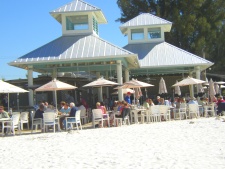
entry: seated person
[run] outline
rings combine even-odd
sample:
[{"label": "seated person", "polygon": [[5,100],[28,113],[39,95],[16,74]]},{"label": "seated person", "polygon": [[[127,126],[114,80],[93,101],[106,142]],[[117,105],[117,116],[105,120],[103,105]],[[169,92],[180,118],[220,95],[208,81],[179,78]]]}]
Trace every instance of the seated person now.
[{"label": "seated person", "polygon": [[[0,119],[5,118],[9,118],[9,114],[5,111],[4,112],[4,107],[2,106],[0,106]],[[7,131],[7,128],[4,128],[4,133],[8,132]],[[1,124],[2,126],[2,123]]]},{"label": "seated person", "polygon": [[[105,107],[103,102],[99,103],[101,102],[97,102],[96,104],[96,108],[99,109],[101,109],[103,116],[103,118],[107,118],[109,116],[107,115],[106,114],[106,107]],[[99,122],[99,125],[101,125],[101,122]],[[107,124],[106,124],[107,126],[109,125]],[[107,122],[106,121],[106,123],[107,123]]]},{"label": "seated person", "polygon": [[[69,117],[74,117],[70,119],[71,118],[67,119],[68,122],[74,122],[75,120],[76,111],[79,109],[76,107],[75,108],[75,103],[71,102],[70,105],[70,112],[68,116]],[[63,122],[65,128],[66,126],[66,120],[64,119]],[[68,125],[67,127],[71,128],[69,127],[72,127]]]},{"label": "seated person", "polygon": [[45,105],[41,104],[40,103],[39,108],[35,113],[34,119],[35,118],[39,118],[43,119],[44,107],[44,106]]},{"label": "seated person", "polygon": [[59,114],[61,115],[59,120],[60,124],[60,128],[63,129],[63,121],[68,114],[69,114],[71,109],[67,103],[63,103],[63,108],[61,108]]},{"label": "seated person", "polygon": [[123,101],[122,102],[122,107],[120,111],[120,114],[114,116],[117,118],[122,118],[122,121],[124,121],[124,116],[125,118],[128,114],[129,116],[130,111],[129,104],[127,102]]},{"label": "seated person", "polygon": [[189,104],[198,104],[198,102],[197,102],[195,97],[191,97],[188,103]]},{"label": "seated person", "polygon": [[149,98],[146,98],[145,102],[143,103],[143,107],[147,109],[151,108],[150,107],[149,102]]},{"label": "seated person", "polygon": [[5,118],[9,118],[9,116],[8,112],[4,111],[4,107],[2,106],[0,106],[0,119]]}]

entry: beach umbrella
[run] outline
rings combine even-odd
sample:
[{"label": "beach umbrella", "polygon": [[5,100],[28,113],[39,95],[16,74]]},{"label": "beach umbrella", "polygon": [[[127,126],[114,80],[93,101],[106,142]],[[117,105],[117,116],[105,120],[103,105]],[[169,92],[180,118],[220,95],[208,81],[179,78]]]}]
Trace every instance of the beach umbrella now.
[{"label": "beach umbrella", "polygon": [[[120,86],[119,86],[113,89],[119,89],[123,88],[121,89],[129,88],[133,88],[133,89],[145,87],[149,87],[154,86],[154,85],[140,81],[137,80],[137,79],[133,79],[129,81],[122,84],[124,85]],[[142,95],[141,91],[140,93],[141,90],[139,89],[137,93],[135,91],[134,95],[135,95],[134,97],[136,98],[140,98]],[[137,97],[136,96],[137,94]]]},{"label": "beach umbrella", "polygon": [[166,83],[165,85],[165,80],[161,77],[159,84],[159,94],[161,95],[162,94],[166,94],[167,92]]},{"label": "beach umbrella", "polygon": [[[9,93],[21,93],[30,92],[21,88],[11,84],[3,81],[1,79],[0,81],[0,93],[4,93],[8,95],[8,112],[9,110]],[[19,105],[18,106],[19,108]]]},{"label": "beach umbrella", "polygon": [[223,84],[225,84],[225,82],[223,81],[218,81],[220,82],[215,82],[215,85],[216,83],[219,87],[219,92],[217,93],[221,95],[221,89]]},{"label": "beach umbrella", "polygon": [[209,95],[211,100],[211,102],[216,94],[215,88],[214,87],[214,83],[212,79],[210,79],[209,84]]},{"label": "beach umbrella", "polygon": [[177,83],[172,86],[186,86],[190,85],[199,84],[205,83],[205,81],[193,78],[188,76],[188,77]]},{"label": "beach umbrella", "polygon": [[216,94],[219,94],[220,93],[219,89],[219,85],[215,82],[214,83],[214,87]]},{"label": "beach umbrella", "polygon": [[55,79],[53,79],[53,80],[43,85],[36,89],[35,90],[36,92],[45,91],[52,91],[55,93],[55,97],[56,111],[57,109],[57,91],[62,90],[70,90],[75,89],[78,87],[65,83]]},{"label": "beach umbrella", "polygon": [[140,88],[141,87],[137,88],[134,88],[135,93],[135,97],[136,99],[140,99],[141,95],[142,97],[142,92]]},{"label": "beach umbrella", "polygon": [[110,86],[119,85],[119,84],[112,81],[107,80],[102,77],[98,79],[83,86],[84,87],[99,87],[101,92],[100,100],[101,102],[103,97],[102,96],[102,87],[106,86]]},{"label": "beach umbrella", "polygon": [[121,89],[130,88],[135,88],[148,87],[155,86],[151,84],[150,84],[140,81],[138,81],[137,79],[133,79],[129,81],[122,84],[124,85],[120,86],[119,86],[113,89],[118,89],[123,88]]},{"label": "beach umbrella", "polygon": [[[175,89],[175,94],[179,96],[181,96],[181,93],[180,86],[175,86],[175,87],[174,91]],[[175,82],[178,83],[178,81]]]},{"label": "beach umbrella", "polygon": [[[122,93],[124,94],[128,94],[126,93],[129,92],[132,94],[136,92],[135,91],[129,88],[125,89],[122,89]],[[116,91],[111,94],[113,95],[118,94],[118,91]]]}]

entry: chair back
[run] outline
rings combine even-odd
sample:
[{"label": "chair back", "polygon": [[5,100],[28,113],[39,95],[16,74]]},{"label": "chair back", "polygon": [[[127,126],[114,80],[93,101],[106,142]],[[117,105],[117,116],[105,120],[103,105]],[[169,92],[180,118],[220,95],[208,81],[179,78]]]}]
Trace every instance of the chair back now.
[{"label": "chair back", "polygon": [[152,115],[153,114],[154,115],[159,114],[159,105],[153,105],[155,106],[150,106],[150,110],[152,111],[150,111]]},{"label": "chair back", "polygon": [[29,112],[22,112],[20,116],[20,120],[23,121],[28,121]]},{"label": "chair back", "polygon": [[45,113],[43,113],[43,121],[44,123],[55,122],[55,113],[49,112]]},{"label": "chair back", "polygon": [[185,108],[186,110],[186,103],[181,103],[180,106],[180,108],[184,109]]},{"label": "chair back", "polygon": [[20,113],[16,113],[18,114],[13,114],[12,117],[13,125],[15,126],[19,124],[20,117]]},{"label": "chair back", "polygon": [[198,108],[198,104],[189,104],[189,112],[194,112],[194,113],[198,112],[199,106]]},{"label": "chair back", "polygon": [[164,105],[159,105],[159,111],[161,114],[165,114],[168,113],[169,107],[170,106]]},{"label": "chair back", "polygon": [[20,112],[12,112],[12,115],[16,114],[20,114]]},{"label": "chair back", "polygon": [[[80,117],[85,117],[86,115],[86,109],[82,109],[81,111],[80,109]],[[76,111],[76,113],[77,113],[77,112]]]},{"label": "chair back", "polygon": [[[75,120],[78,122],[80,122],[81,113],[82,111],[81,110],[77,110],[75,116]],[[85,111],[86,111],[86,110],[85,109]]]},{"label": "chair back", "polygon": [[100,109],[94,109],[92,110],[93,116],[94,119],[98,119],[103,118],[102,110]]}]

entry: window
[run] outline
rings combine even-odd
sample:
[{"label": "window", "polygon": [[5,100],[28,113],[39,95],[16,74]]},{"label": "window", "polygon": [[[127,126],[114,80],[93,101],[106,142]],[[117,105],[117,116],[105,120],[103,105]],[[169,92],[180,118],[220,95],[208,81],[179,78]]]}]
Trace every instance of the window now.
[{"label": "window", "polygon": [[89,28],[88,23],[88,16],[86,15],[82,15],[78,16],[67,16],[66,19],[66,29],[69,30],[87,30]]},{"label": "window", "polygon": [[132,30],[131,31],[131,40],[139,40],[144,39],[144,30],[142,29],[134,29]]},{"label": "window", "polygon": [[161,32],[160,28],[149,28],[148,31],[148,39],[152,39],[161,38]]},{"label": "window", "polygon": [[95,18],[94,16],[93,19],[93,29],[96,33],[97,35],[98,33],[98,23],[96,19]]}]

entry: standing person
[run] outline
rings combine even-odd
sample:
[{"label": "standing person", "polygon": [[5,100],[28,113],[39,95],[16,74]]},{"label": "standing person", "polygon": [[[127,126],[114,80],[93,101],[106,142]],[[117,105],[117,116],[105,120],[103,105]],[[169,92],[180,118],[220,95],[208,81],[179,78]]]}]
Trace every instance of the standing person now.
[{"label": "standing person", "polygon": [[4,107],[8,107],[8,96],[6,95],[5,94],[3,100],[2,98],[2,103]]},{"label": "standing person", "polygon": [[[79,108],[75,107],[75,103],[71,102],[70,105],[70,112],[68,116],[68,117],[75,117],[76,113],[76,112],[78,109]],[[76,120],[74,118],[72,119],[67,119],[68,122],[73,122]],[[64,118],[63,123],[65,128],[66,128],[66,121]],[[70,127],[72,126],[68,125],[67,127],[71,128]]]},{"label": "standing person", "polygon": [[131,105],[131,97],[130,99],[131,93],[129,92],[127,92],[127,94],[124,100],[130,105]]}]

